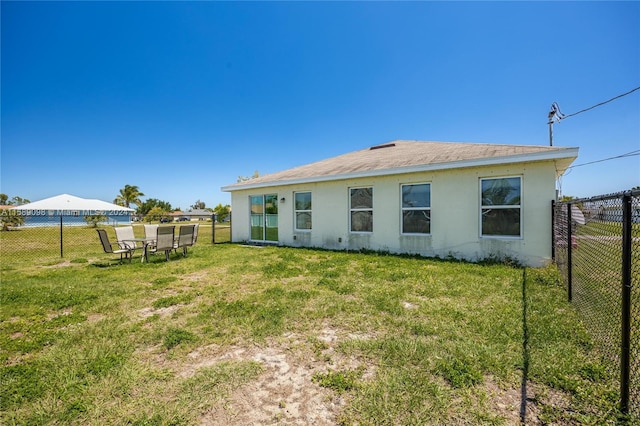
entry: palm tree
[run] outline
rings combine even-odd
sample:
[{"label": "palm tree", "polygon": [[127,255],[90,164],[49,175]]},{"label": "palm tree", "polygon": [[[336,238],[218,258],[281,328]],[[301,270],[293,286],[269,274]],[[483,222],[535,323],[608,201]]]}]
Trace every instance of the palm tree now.
[{"label": "palm tree", "polygon": [[129,208],[130,204],[134,204],[138,206],[142,204],[140,197],[145,195],[139,191],[138,187],[133,185],[125,185],[124,189],[120,189],[120,194],[114,199],[114,203]]}]

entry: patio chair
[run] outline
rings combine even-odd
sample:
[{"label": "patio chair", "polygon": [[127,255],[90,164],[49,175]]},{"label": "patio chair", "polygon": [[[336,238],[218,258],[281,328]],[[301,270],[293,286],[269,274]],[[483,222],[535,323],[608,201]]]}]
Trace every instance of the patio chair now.
[{"label": "patio chair", "polygon": [[138,244],[135,240],[136,238],[132,226],[125,226],[123,227],[114,227],[117,242],[121,249],[128,249],[133,252],[135,250],[140,249],[144,249],[144,244]]},{"label": "patio chair", "polygon": [[196,245],[195,244],[197,240],[198,234],[199,224],[195,224],[194,226],[193,239],[192,245]]},{"label": "patio chair", "polygon": [[180,227],[179,234],[177,240],[174,245],[174,249],[183,248],[183,256],[187,257],[186,256],[187,252],[187,247],[192,246],[194,237],[193,239],[195,225],[184,225]]},{"label": "patio chair", "polygon": [[155,224],[144,224],[145,239],[146,238],[155,240],[157,237],[157,232],[159,225]]},{"label": "patio chair", "polygon": [[113,248],[114,245],[110,242],[106,230],[102,229],[97,229],[97,230],[102,246],[105,253],[120,254],[120,263],[122,263],[124,253],[125,258],[129,257],[129,262],[131,262],[131,258],[132,250],[125,248],[119,248],[115,250]]},{"label": "patio chair", "polygon": [[148,248],[149,252],[156,253],[164,251],[166,260],[169,261],[170,256],[170,252],[174,249],[174,244],[175,226],[162,226],[157,228],[157,237],[155,245]]}]

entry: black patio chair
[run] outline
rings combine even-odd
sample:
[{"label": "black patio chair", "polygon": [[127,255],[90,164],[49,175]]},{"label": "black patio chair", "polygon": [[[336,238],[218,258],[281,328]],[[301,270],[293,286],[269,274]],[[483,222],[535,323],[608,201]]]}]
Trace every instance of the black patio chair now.
[{"label": "black patio chair", "polygon": [[122,263],[124,253],[126,259],[128,256],[129,262],[131,262],[132,254],[132,249],[128,248],[121,248],[117,244],[115,245],[119,248],[115,250],[113,248],[114,246],[109,240],[106,230],[102,229],[97,229],[98,234],[104,251],[107,253],[116,254],[120,254],[120,263]]}]

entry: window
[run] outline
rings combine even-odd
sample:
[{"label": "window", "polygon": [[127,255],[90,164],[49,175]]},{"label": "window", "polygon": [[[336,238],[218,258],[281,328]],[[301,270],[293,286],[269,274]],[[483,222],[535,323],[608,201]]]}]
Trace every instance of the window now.
[{"label": "window", "polygon": [[351,232],[373,232],[373,189],[372,187],[365,188],[350,188],[350,228]]},{"label": "window", "polygon": [[498,236],[517,237],[521,236],[521,177],[510,177],[508,178],[486,179],[481,179],[481,235],[486,236]]},{"label": "window", "polygon": [[425,183],[423,184],[410,184],[402,185],[402,234],[430,234],[431,209],[430,208],[430,184]]},{"label": "window", "polygon": [[295,230],[308,230],[312,229],[312,197],[311,192],[296,192],[294,195],[295,226]]}]

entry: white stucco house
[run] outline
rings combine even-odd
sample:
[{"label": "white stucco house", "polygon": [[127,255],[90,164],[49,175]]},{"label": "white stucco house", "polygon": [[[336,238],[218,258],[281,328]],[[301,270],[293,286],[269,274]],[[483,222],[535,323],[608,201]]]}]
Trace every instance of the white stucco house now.
[{"label": "white stucco house", "polygon": [[233,212],[232,241],[345,250],[369,250],[477,260],[489,258],[511,258],[531,266],[542,266],[551,260],[552,228],[551,203],[556,197],[556,181],[577,157],[579,148],[514,145],[411,141],[399,140],[226,186],[221,190],[230,192]]}]

